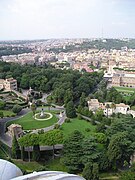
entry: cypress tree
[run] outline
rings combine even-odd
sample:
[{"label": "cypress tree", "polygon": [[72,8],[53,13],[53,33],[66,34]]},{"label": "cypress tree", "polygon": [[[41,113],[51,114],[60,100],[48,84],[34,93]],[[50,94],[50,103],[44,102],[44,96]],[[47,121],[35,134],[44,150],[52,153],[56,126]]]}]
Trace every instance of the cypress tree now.
[{"label": "cypress tree", "polygon": [[13,137],[12,146],[12,158],[16,158],[15,159],[19,158],[20,154],[20,150],[18,142],[16,138],[16,136]]}]

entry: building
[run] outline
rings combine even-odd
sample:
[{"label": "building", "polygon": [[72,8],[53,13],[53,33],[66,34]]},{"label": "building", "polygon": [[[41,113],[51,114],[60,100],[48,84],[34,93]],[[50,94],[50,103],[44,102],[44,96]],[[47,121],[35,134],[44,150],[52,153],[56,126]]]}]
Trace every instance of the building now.
[{"label": "building", "polygon": [[98,110],[101,106],[101,103],[99,103],[98,99],[92,99],[89,101],[88,102],[89,111],[94,111]]},{"label": "building", "polygon": [[0,180],[7,180],[20,176],[24,175],[23,174],[21,171],[17,166],[12,163],[2,159],[0,159]]},{"label": "building", "polygon": [[22,136],[23,136],[23,133],[22,126],[17,124],[10,124],[12,125],[8,126],[8,134],[12,137],[16,136],[17,139]]},{"label": "building", "polygon": [[88,101],[88,105],[89,109],[90,110],[94,112],[95,112],[99,109],[102,109],[104,113],[105,116],[109,116],[113,114],[114,113],[118,113],[127,114],[129,112],[130,108],[130,106],[128,105],[123,104],[125,103],[115,104],[111,102],[100,103],[98,100],[99,99],[90,99],[92,100]]},{"label": "building", "polygon": [[17,80],[12,78],[9,78],[5,80],[4,79],[0,79],[0,89],[3,89],[7,91],[16,90],[17,90]]}]

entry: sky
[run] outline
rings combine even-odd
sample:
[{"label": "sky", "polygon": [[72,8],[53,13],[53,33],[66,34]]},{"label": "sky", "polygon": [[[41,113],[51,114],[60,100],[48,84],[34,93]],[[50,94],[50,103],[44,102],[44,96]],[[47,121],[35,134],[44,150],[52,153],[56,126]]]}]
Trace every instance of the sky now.
[{"label": "sky", "polygon": [[0,40],[4,40],[37,39],[62,38],[102,38],[100,37],[109,38],[135,38],[135,0],[0,0]]}]

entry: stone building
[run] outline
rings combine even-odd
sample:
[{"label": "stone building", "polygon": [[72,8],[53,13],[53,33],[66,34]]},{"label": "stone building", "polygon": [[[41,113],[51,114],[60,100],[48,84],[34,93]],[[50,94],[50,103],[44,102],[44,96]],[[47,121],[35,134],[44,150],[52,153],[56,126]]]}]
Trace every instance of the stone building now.
[{"label": "stone building", "polygon": [[12,125],[8,126],[8,134],[12,137],[16,136],[17,139],[22,136],[23,136],[23,133],[22,126],[17,124],[10,124]]}]

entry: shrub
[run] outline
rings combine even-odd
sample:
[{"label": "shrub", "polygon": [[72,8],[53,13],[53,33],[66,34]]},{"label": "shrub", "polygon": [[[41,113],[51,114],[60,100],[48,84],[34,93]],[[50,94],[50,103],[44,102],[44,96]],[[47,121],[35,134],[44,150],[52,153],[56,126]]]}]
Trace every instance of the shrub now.
[{"label": "shrub", "polygon": [[71,122],[70,118],[66,118],[65,121],[66,123],[70,123]]},{"label": "shrub", "polygon": [[82,118],[83,117],[79,114],[78,113],[77,117],[80,121]]},{"label": "shrub", "polygon": [[60,127],[60,125],[59,124],[55,124],[54,129],[59,129]]},{"label": "shrub", "polygon": [[12,109],[13,112],[18,114],[22,109],[22,107],[18,105],[14,105]]},{"label": "shrub", "polygon": [[40,130],[38,130],[38,134],[43,134],[44,132],[44,130],[42,129]]},{"label": "shrub", "polygon": [[90,128],[86,128],[85,130],[86,132],[90,132],[92,130]]}]

